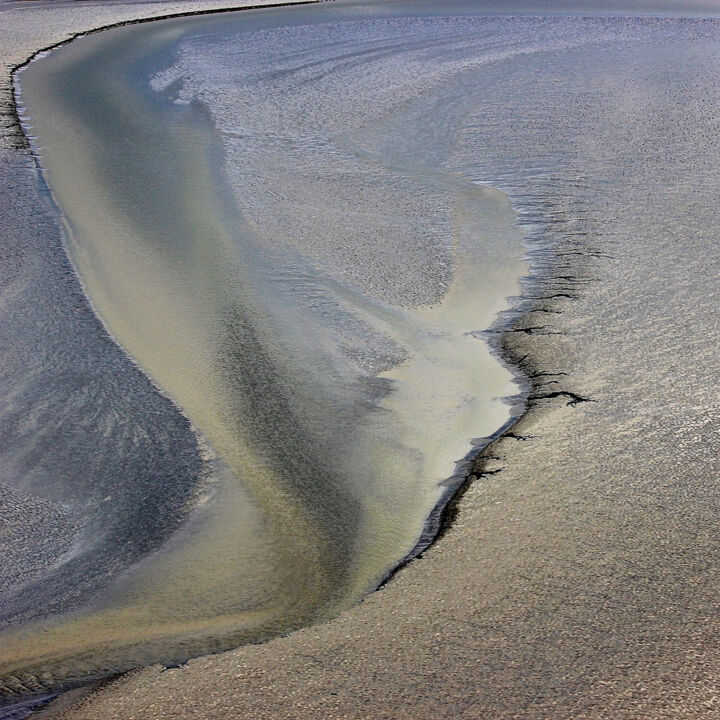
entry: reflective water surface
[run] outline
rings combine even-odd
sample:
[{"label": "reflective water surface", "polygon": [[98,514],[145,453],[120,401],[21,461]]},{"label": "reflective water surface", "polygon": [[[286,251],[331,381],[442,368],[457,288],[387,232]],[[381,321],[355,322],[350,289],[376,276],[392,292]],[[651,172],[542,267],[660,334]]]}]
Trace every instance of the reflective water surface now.
[{"label": "reflective water surface", "polygon": [[[153,534],[171,511],[161,504],[134,514],[128,532],[150,538],[139,554],[76,586],[60,582],[67,555],[38,576],[33,587],[51,587],[58,608],[23,583],[15,585],[5,609],[2,670],[6,687],[25,672],[51,687],[152,661],[169,661],[265,638],[332,616],[370,591],[417,542],[429,512],[466,471],[461,459],[510,417],[506,397],[518,392],[512,376],[478,336],[519,289],[523,234],[507,195],[484,184],[486,170],[474,128],[485,101],[486,69],[510,60],[598,41],[574,24],[485,17],[463,2],[436,8],[418,3],[310,7],[171,20],[114,29],[80,39],[33,63],[20,76],[24,114],[48,185],[63,217],[67,250],[93,308],[114,340],[150,379],[173,417],[189,419],[187,450],[204,467],[191,474],[173,527]],[[86,507],[73,541],[87,568],[104,554],[125,555],[105,524],[129,511],[113,499],[117,489],[133,483],[137,450],[115,444],[116,426],[107,426],[105,454],[127,468],[127,478],[114,475],[105,508]],[[58,483],[53,502],[77,506],[78,489]],[[165,477],[157,494],[178,494],[181,475]],[[144,426],[130,411],[117,426],[142,435]],[[83,478],[83,450],[79,450],[76,473]]]}]

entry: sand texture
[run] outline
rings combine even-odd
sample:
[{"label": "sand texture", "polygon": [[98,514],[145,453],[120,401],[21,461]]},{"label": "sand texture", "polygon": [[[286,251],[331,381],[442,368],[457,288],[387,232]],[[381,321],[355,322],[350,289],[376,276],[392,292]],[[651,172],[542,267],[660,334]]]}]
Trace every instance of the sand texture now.
[{"label": "sand texture", "polygon": [[[612,35],[614,51],[570,51],[548,58],[541,80],[532,80],[521,61],[489,72],[487,102],[523,120],[508,130],[504,116],[488,114],[474,128],[487,136],[487,171],[516,202],[532,242],[535,273],[511,330],[497,337],[498,345],[534,379],[529,412],[511,432],[488,448],[476,478],[459,501],[453,525],[425,555],[400,571],[388,585],[336,619],[266,643],[194,660],[179,668],[152,667],[122,676],[65,707],[47,708],[43,716],[66,720],[173,718],[352,718],[432,720],[450,717],[479,719],[542,718],[712,718],[720,716],[719,513],[717,310],[720,294],[717,194],[720,187],[716,110],[720,102],[720,28],[714,20],[666,23],[646,21],[596,28]],[[28,161],[7,143],[2,169]],[[16,57],[40,40],[44,20]],[[87,11],[82,22],[107,22]]]},{"label": "sand texture", "polygon": [[[183,478],[136,468],[111,480],[82,471],[55,486],[55,500],[79,510],[82,521],[73,557],[2,598],[0,624],[6,624],[0,690],[11,696],[23,676],[38,676],[51,689],[156,663],[169,664],[281,635],[335,616],[370,593],[415,546],[434,508],[471,469],[456,462],[474,449],[473,438],[490,436],[507,423],[512,408],[502,399],[518,392],[512,376],[477,333],[490,326],[526,273],[522,231],[506,194],[473,181],[486,139],[467,132],[466,118],[485,111],[481,93],[470,90],[497,56],[498,33],[528,49],[567,45],[566,25],[546,26],[530,41],[522,24],[466,15],[475,8],[466,2],[442,7],[443,19],[413,15],[417,6],[381,4],[358,26],[353,9],[338,3],[178,18],[109,29],[59,47],[17,73],[22,115],[46,181],[70,229],[65,243],[87,296],[111,335],[183,413],[209,450],[210,478],[178,513]],[[106,464],[144,458],[143,448],[122,445],[127,432],[157,413],[141,406],[120,425],[108,422]],[[101,503],[89,509],[62,492],[71,483],[89,485]],[[56,581],[71,568],[82,584]],[[167,542],[154,530],[180,525]],[[56,411],[68,426],[64,397]],[[117,381],[109,397],[127,394]],[[98,583],[96,557],[107,574]],[[75,464],[86,465],[82,446]]]},{"label": "sand texture", "polygon": [[[0,479],[0,533],[4,549],[0,572],[3,619],[31,620],[41,605],[44,613],[62,612],[77,603],[84,604],[124,568],[121,554],[132,562],[176,529],[202,486],[203,470],[197,440],[188,423],[111,340],[90,309],[66,256],[56,216],[50,211],[38,187],[34,161],[26,147],[10,103],[10,69],[41,48],[71,37],[75,32],[143,15],[172,13],[174,6],[164,3],[128,7],[16,4],[3,3],[0,7],[3,61],[8,71],[3,77],[0,152],[0,319],[0,363],[2,458]],[[130,528],[138,517],[132,506],[163,520],[148,524],[153,538]],[[17,683],[17,693],[38,692],[44,681],[36,679]],[[54,581],[39,591],[36,584],[61,565]],[[92,542],[81,548],[91,536],[104,536],[103,549]],[[114,520],[106,523],[100,516],[112,505]],[[129,476],[140,481],[133,488],[124,483]],[[68,491],[75,499],[70,503],[59,499]],[[76,472],[81,455],[84,473]],[[84,523],[82,516],[96,518],[91,524]],[[187,4],[185,10],[200,8]]]}]

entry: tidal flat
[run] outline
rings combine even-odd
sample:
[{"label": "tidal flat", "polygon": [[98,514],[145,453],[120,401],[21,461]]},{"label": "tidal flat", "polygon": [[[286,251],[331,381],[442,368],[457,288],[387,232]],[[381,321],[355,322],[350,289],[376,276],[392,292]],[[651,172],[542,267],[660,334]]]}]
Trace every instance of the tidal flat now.
[{"label": "tidal flat", "polygon": [[[334,621],[160,674],[153,668],[112,683],[71,710],[57,710],[64,717],[192,716],[331,717],[445,717],[449,707],[458,717],[713,717],[717,663],[712,652],[717,634],[714,451],[713,431],[719,412],[712,392],[717,328],[712,309],[717,293],[713,214],[716,21],[711,19],[518,17],[481,19],[492,41],[492,59],[477,73],[461,71],[463,93],[441,76],[442,97],[436,106],[410,113],[375,136],[334,137],[338,160],[374,163],[410,183],[430,183],[436,208],[445,192],[461,192],[457,176],[489,190],[471,198],[469,239],[502,236],[504,249],[524,237],[534,272],[514,310],[492,328],[503,351],[533,382],[528,412],[512,432],[483,451],[474,468],[478,477],[460,502],[457,520],[438,545],[400,573],[392,583]],[[312,233],[329,203],[313,204],[313,196],[343,198],[342,182],[358,190],[357,167],[347,164],[338,183],[335,161],[319,179],[314,169],[323,143],[270,132],[255,149],[259,126],[236,128],[232,108],[243,101],[230,91],[236,66],[227,61],[222,93],[208,79],[206,66],[223,68],[222,52],[214,54],[192,37],[170,66],[153,75],[150,88],[202,123],[208,107],[217,133],[248,165],[230,162],[226,182],[232,196],[263,197],[243,190],[265,172],[263,188],[278,208],[246,206],[243,217],[292,242],[291,230],[307,228],[294,252],[336,271],[345,258],[325,258]],[[461,275],[453,262],[444,282],[395,287],[363,285],[363,295],[422,321],[450,300],[451,318],[466,317],[448,279]],[[407,367],[404,354],[357,359],[352,350],[378,338],[353,324],[363,341],[341,345],[355,366],[376,377]],[[285,176],[323,182],[292,201],[298,224],[283,219],[283,194],[276,189]],[[257,231],[244,236],[256,269],[280,265]],[[205,507],[223,479],[195,471],[197,494],[183,508]],[[312,273],[301,276],[324,323],[328,318],[327,287]],[[457,136],[472,153],[446,155],[448,118],[460,120]],[[368,258],[356,254],[340,285],[361,285]],[[438,152],[429,170],[412,153],[424,136]],[[281,290],[268,299],[264,319],[286,316]],[[217,474],[228,470],[208,441],[203,459]],[[217,261],[185,246],[200,271]],[[134,353],[93,299],[105,325],[129,353]],[[335,80],[313,64],[309,84]],[[266,109],[245,101],[243,122]],[[384,188],[372,206],[399,200]],[[317,332],[312,325],[302,328],[316,352]],[[357,58],[343,58],[348,72],[363,65]],[[284,106],[271,107],[285,132]],[[298,275],[285,272],[283,290],[297,282]],[[202,425],[189,413],[195,443]],[[164,384],[138,359],[139,365],[161,389]],[[270,91],[277,78],[257,74]],[[169,407],[183,403],[167,388]],[[406,217],[426,218],[410,205]],[[471,272],[464,290],[478,288]],[[253,287],[242,299],[264,295]],[[476,50],[478,30],[466,42]],[[418,255],[436,260],[425,245]],[[412,80],[418,66],[404,63]],[[313,126],[326,118],[309,112]],[[453,58],[462,67],[464,47]],[[375,403],[392,394],[372,393]]]},{"label": "tidal flat", "polygon": [[[16,74],[18,107],[52,203],[60,213],[68,256],[103,327],[193,430],[203,465],[179,528],[133,563],[105,526],[116,510],[113,494],[138,478],[114,481],[96,519],[94,507],[76,535],[74,557],[59,560],[61,573],[81,560],[92,567],[94,548],[116,554],[123,573],[53,593],[65,612],[50,612],[23,583],[5,605],[4,671],[8,690],[18,676],[43,673],[50,688],[154,662],[171,662],[268,638],[336,615],[368,593],[429,534],[426,520],[464,480],[480,446],[510,420],[515,378],[480,335],[518,292],[525,269],[521,231],[509,198],[472,175],[473,148],[459,139],[478,96],[468,84],[494,54],[495,27],[483,27],[462,2],[455,10],[383,4],[358,21],[358,6],[297,7],[213,17],[173,19],[109,29],[43,53]],[[144,534],[155,518],[143,512],[130,532]],[[437,63],[439,49],[447,52],[448,62]]]}]

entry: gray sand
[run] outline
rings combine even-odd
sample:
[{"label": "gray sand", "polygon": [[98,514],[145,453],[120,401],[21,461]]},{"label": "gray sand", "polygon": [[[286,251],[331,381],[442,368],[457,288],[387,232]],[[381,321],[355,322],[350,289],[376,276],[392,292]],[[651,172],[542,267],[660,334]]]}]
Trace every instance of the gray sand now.
[{"label": "gray sand", "polygon": [[[718,283],[716,128],[714,114],[719,102],[717,24],[709,22],[685,28],[690,35],[673,44],[672,37],[646,67],[642,54],[625,49],[624,72],[603,74],[589,86],[586,71],[601,58],[570,58],[579,70],[574,80],[560,62],[547,84],[559,88],[544,107],[533,103],[534,85],[508,98],[499,82],[489,100],[517,103],[524,120],[495,152],[488,144],[488,172],[507,170],[507,189],[531,222],[542,204],[544,223],[532,227],[553,252],[535,257],[547,278],[528,289],[528,295],[555,297],[516,321],[516,328],[540,328],[503,335],[504,350],[537,376],[531,410],[513,432],[490,448],[483,473],[460,500],[456,522],[435,547],[398,574],[390,584],[332,622],[267,643],[193,661],[178,669],[149,668],[120,678],[52,718],[446,718],[708,718],[720,715],[718,589],[718,375],[716,364]],[[553,158],[554,185],[543,184],[544,151]],[[541,113],[562,120],[548,138]],[[586,123],[601,129],[588,141]],[[492,122],[480,126],[492,138]]]},{"label": "gray sand", "polygon": [[[514,51],[583,42],[548,24],[530,41],[523,27],[472,16],[473,4],[443,5],[447,18],[425,17],[425,7],[382,4],[358,25],[354,9],[339,4],[197,17],[122,27],[79,39],[24,68],[18,76],[22,105],[48,185],[72,230],[66,245],[88,296],[113,337],[182,410],[218,459],[207,493],[172,539],[128,569],[96,603],[0,637],[4,652],[0,680],[40,674],[50,687],[159,662],[171,663],[261,640],[330,618],[358,602],[411,552],[439,498],[467,474],[467,464],[455,474],[456,462],[473,449],[473,437],[489,436],[506,423],[511,409],[501,398],[517,393],[512,374],[476,334],[492,323],[525,272],[521,229],[506,194],[474,183],[476,150],[463,120],[483,106],[483,70],[497,59],[496,36],[507,34]],[[146,514],[138,514],[137,535],[155,526]]]},{"label": "gray sand", "polygon": [[[10,77],[6,73],[0,84],[3,107],[0,140],[0,267],[0,397],[0,541],[4,549],[0,571],[0,627],[80,607],[99,597],[111,582],[131,564],[168,538],[183,520],[202,489],[205,472],[196,437],[187,421],[107,336],[84,297],[66,257],[56,219],[38,193],[33,159],[25,149],[9,105]],[[178,8],[165,3],[119,9],[105,5],[48,7],[5,3],[0,8],[0,33],[3,58],[8,70],[40,48],[70,37],[76,31],[144,14],[164,14]],[[42,681],[35,678],[16,685],[19,693],[41,689]]]}]

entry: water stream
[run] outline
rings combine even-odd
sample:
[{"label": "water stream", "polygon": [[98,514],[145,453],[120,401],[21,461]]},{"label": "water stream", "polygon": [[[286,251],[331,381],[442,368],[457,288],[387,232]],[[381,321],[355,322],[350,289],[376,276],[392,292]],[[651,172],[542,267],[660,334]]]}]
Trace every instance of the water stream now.
[{"label": "water stream", "polygon": [[[522,257],[522,233],[507,195],[481,183],[482,163],[467,124],[483,103],[482,70],[494,62],[576,42],[551,25],[534,35],[501,19],[477,17],[468,1],[435,7],[418,3],[300,7],[130,25],[81,38],[30,64],[19,76],[24,119],[64,225],[66,249],[92,306],[111,337],[192,423],[208,472],[180,529],[110,580],[68,600],[65,610],[17,623],[10,612],[3,640],[3,677],[44,672],[43,685],[53,687],[149,662],[174,660],[267,638],[335,615],[370,591],[415,544],[433,507],[468,470],[463,458],[507,421],[516,383],[476,332],[489,327],[528,269]],[[81,542],[103,545],[102,531],[88,521]],[[139,517],[138,532],[157,518]]]}]

